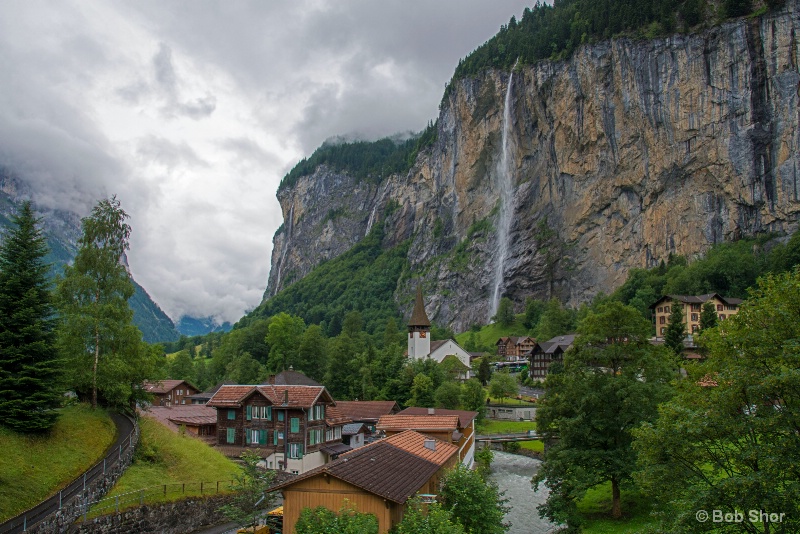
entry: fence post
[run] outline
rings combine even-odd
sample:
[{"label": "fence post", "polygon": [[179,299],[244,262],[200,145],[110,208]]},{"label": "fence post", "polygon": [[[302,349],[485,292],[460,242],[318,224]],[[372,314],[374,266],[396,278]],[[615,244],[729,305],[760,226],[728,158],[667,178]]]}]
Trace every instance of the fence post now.
[{"label": "fence post", "polygon": [[182,494],[185,494],[185,483],[183,483],[182,486]]},{"label": "fence post", "polygon": [[202,496],[203,494],[203,483],[201,480],[200,487],[200,492]]},{"label": "fence post", "polygon": [[62,508],[62,491],[59,491],[59,510],[63,509]]},{"label": "fence post", "polygon": [[84,472],[83,481],[83,490],[87,489],[86,488],[86,472]]},{"label": "fence post", "polygon": [[164,496],[166,496],[167,492],[167,486],[168,485],[164,484]]},{"label": "fence post", "polygon": [[216,484],[216,492],[218,495],[219,491],[219,481],[217,481]]},{"label": "fence post", "polygon": [[121,462],[122,448],[122,444],[120,444],[119,449],[118,460],[120,460]]},{"label": "fence post", "polygon": [[115,510],[118,514],[119,510],[119,496],[118,494],[115,498]]},{"label": "fence post", "polygon": [[103,461],[103,473],[105,476],[106,472],[106,458],[104,458]]},{"label": "fence post", "polygon": [[26,532],[27,530],[27,515],[25,515],[23,519],[23,531]]},{"label": "fence post", "polygon": [[144,497],[144,489],[140,490],[140,506],[143,505]]}]

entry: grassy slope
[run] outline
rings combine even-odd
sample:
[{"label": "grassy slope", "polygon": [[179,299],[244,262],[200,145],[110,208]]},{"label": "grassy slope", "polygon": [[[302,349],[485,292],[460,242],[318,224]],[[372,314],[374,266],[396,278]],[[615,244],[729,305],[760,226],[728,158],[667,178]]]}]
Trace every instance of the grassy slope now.
[{"label": "grassy slope", "polygon": [[[532,421],[509,421],[484,419],[484,421],[478,425],[477,432],[480,434],[493,434],[516,433],[523,432],[536,429],[536,423]],[[537,452],[543,452],[544,446],[542,441],[530,441],[520,442],[521,448]]]},{"label": "grassy slope", "polygon": [[[220,483],[220,490],[227,490],[228,484],[239,471],[238,466],[213,448],[194,438],[177,434],[151,418],[140,417],[141,439],[134,462],[119,480],[108,495],[110,497],[138,490],[173,484],[187,483],[187,487],[199,487],[199,482],[209,483],[224,480],[225,484]],[[171,493],[169,498],[180,499],[183,495],[178,493]],[[157,500],[149,497],[147,501]]]},{"label": "grassy slope", "polygon": [[5,428],[0,428],[0,513],[0,520],[5,520],[37,504],[66,485],[102,458],[104,452],[115,441],[116,431],[113,422],[104,410],[93,410],[84,404],[64,408],[58,421],[50,433],[44,436],[27,436],[15,433]]},{"label": "grassy slope", "polygon": [[[477,340],[479,345],[490,347],[494,347],[498,339],[502,337],[513,336],[523,336],[528,335],[528,329],[521,323],[524,318],[524,314],[520,314],[516,316],[516,321],[511,325],[507,327],[503,327],[496,323],[491,323],[482,327],[477,334]],[[456,340],[462,347],[468,341],[471,331],[467,331],[456,335]]]}]

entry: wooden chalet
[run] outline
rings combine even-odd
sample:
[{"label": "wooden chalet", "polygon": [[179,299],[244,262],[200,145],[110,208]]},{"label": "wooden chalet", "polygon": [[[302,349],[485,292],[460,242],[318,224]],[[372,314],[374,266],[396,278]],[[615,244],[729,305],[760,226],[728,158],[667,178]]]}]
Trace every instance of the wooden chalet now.
[{"label": "wooden chalet", "polygon": [[569,335],[557,336],[545,342],[536,343],[526,356],[529,360],[529,376],[534,379],[544,379],[552,362],[563,360],[563,353],[571,347],[574,342],[575,334],[567,334]]},{"label": "wooden chalet", "polygon": [[413,431],[405,431],[367,445],[342,455],[336,460],[277,485],[272,488],[281,490],[283,497],[283,532],[291,533],[303,509],[322,506],[337,513],[346,501],[360,512],[373,514],[377,517],[381,534],[387,532],[402,520],[407,501],[417,493],[434,494],[438,491],[442,475],[457,464],[457,447],[449,443],[431,438]]},{"label": "wooden chalet", "polygon": [[152,404],[155,406],[166,406],[166,407],[191,404],[190,396],[199,393],[198,389],[184,380],[163,380],[159,381],[148,381],[144,382],[143,387],[144,391],[153,395],[154,399]]},{"label": "wooden chalet", "polygon": [[536,342],[536,339],[526,336],[511,336],[507,337],[501,337],[496,343],[498,357],[501,356],[508,361],[516,361],[524,357],[524,355],[532,349]]},{"label": "wooden chalet", "polygon": [[223,450],[235,455],[244,448],[260,449],[269,468],[288,471],[295,474],[302,473],[324,464],[350,448],[342,443],[342,427],[351,421],[336,408],[334,400],[323,386],[283,385],[229,385],[220,387],[206,405],[217,410],[217,443]]}]

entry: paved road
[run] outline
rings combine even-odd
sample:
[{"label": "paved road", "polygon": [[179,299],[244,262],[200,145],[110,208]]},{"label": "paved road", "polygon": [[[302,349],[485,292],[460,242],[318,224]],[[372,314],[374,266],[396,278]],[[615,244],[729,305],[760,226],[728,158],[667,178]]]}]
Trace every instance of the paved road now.
[{"label": "paved road", "polygon": [[[104,459],[99,462],[61,491],[31,509],[0,525],[0,534],[14,534],[23,532],[44,519],[50,514],[58,510],[61,504],[69,502],[73,498],[79,496],[85,488],[104,473]],[[117,414],[110,414],[117,428],[117,440],[107,451],[105,458],[106,466],[113,465],[118,459],[121,454],[128,450],[130,435],[133,431],[134,426],[130,418]]]}]

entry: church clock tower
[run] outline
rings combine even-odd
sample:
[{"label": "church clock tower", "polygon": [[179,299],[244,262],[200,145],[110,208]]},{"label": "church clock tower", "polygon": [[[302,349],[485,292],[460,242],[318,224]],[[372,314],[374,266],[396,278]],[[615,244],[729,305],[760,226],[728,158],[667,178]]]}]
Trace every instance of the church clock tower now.
[{"label": "church clock tower", "polygon": [[422,293],[421,285],[418,285],[414,307],[408,325],[408,357],[414,359],[421,359],[427,357],[430,353],[430,329],[431,323],[425,311]]}]

